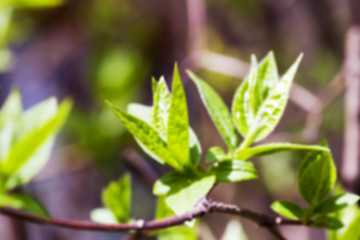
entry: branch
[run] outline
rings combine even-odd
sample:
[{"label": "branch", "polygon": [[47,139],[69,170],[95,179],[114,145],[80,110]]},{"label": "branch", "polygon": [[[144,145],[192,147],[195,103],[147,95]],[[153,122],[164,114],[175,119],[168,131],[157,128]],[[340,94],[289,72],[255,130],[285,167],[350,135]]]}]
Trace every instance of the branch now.
[{"label": "branch", "polygon": [[85,221],[75,221],[52,218],[46,218],[37,216],[23,211],[10,208],[1,208],[0,213],[23,221],[26,221],[38,224],[50,225],[79,230],[111,232],[131,232],[144,233],[155,230],[163,229],[174,226],[181,225],[184,223],[211,213],[222,213],[236,215],[249,220],[255,223],[259,226],[265,228],[278,239],[285,239],[277,229],[278,226],[283,225],[302,225],[301,221],[283,219],[279,217],[274,218],[245,209],[243,209],[235,205],[211,201],[204,198],[196,206],[193,211],[184,214],[179,216],[175,216],[159,220],[146,221],[142,220],[138,220],[130,224],[104,224]]}]

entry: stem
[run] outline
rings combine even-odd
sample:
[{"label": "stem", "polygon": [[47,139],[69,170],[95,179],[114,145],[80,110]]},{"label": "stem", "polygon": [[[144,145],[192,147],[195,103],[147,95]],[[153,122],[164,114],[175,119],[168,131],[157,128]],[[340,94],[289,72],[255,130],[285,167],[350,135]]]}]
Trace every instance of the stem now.
[{"label": "stem", "polygon": [[163,229],[174,226],[180,225],[193,219],[198,218],[211,213],[221,213],[230,214],[242,217],[249,220],[266,229],[279,240],[285,239],[277,229],[278,226],[283,225],[302,225],[301,221],[290,220],[279,218],[281,217],[274,218],[245,209],[239,207],[235,205],[217,202],[212,202],[205,198],[203,198],[199,204],[197,204],[193,211],[184,214],[179,216],[175,216],[159,220],[146,221],[142,220],[138,220],[130,224],[103,224],[85,221],[75,221],[52,218],[44,218],[23,211],[10,208],[1,208],[0,213],[14,218],[38,224],[57,226],[67,228],[81,230],[112,232],[132,232],[143,233],[154,230]]}]

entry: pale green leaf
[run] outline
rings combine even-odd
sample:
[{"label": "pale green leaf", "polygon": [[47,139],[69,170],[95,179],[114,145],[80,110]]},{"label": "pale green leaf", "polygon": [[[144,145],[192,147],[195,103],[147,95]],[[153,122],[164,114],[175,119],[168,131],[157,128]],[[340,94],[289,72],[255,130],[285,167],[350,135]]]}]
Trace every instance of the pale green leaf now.
[{"label": "pale green leaf", "polygon": [[236,134],[236,130],[230,113],[227,107],[221,98],[208,84],[193,73],[191,71],[187,71],[189,76],[196,85],[200,94],[201,99],[217,129],[229,148],[234,150],[237,146],[238,142],[238,138]]},{"label": "pale green leaf", "polygon": [[127,222],[129,219],[130,210],[131,202],[131,180],[129,174],[125,174],[125,175],[115,182],[111,182],[106,189],[103,190],[102,194],[102,198],[104,206],[110,210],[114,215],[118,222]]},{"label": "pale green leaf", "polygon": [[90,214],[90,219],[95,222],[106,224],[117,224],[118,222],[116,218],[112,212],[109,209],[105,208],[97,208],[93,210],[92,210]]},{"label": "pale green leaf", "polygon": [[124,125],[128,130],[144,147],[145,152],[151,156],[161,164],[164,164],[178,170],[182,170],[182,167],[174,157],[172,152],[168,149],[167,145],[163,140],[157,131],[144,121],[116,107],[111,103],[107,101],[108,106],[109,106],[118,118]]},{"label": "pale green leaf", "polygon": [[297,204],[293,202],[284,200],[280,201],[278,201],[274,202],[271,206],[271,209],[275,212],[284,217],[291,219],[299,220],[303,218],[304,214],[304,212],[302,208]]},{"label": "pale green leaf", "polygon": [[187,105],[186,98],[182,83],[178,69],[177,65],[175,63],[172,86],[171,101],[168,118],[167,127],[167,143],[170,150],[176,157],[181,165],[186,166],[191,166],[192,164],[190,160],[189,153],[189,123]]},{"label": "pale green leaf", "polygon": [[[167,137],[167,125],[170,107],[171,101],[171,96],[165,81],[164,77],[161,77],[159,81],[156,85],[156,87],[153,97],[153,105],[151,115],[151,125],[158,131],[165,141],[167,140],[166,135]],[[153,82],[153,87],[154,89],[155,85]]]},{"label": "pale green leaf", "polygon": [[36,152],[39,148],[45,144],[48,139],[56,133],[65,121],[70,111],[72,105],[70,101],[66,100],[59,106],[57,113],[49,120],[45,123],[39,127],[34,129],[16,143],[11,149],[5,160],[2,163],[1,171],[5,174],[9,176],[13,174],[24,166],[24,165]]},{"label": "pale green leaf", "polygon": [[235,160],[228,160],[226,161],[218,162],[211,166],[210,171],[212,173],[216,176],[216,181],[219,182],[235,182],[249,180],[258,178],[257,177],[257,172],[252,163],[250,162],[241,161]]},{"label": "pale green leaf", "polygon": [[323,151],[328,152],[329,150],[328,148],[323,146],[317,145],[304,145],[300,144],[282,143],[271,143],[269,144],[264,144],[249,148],[239,149],[235,154],[235,158],[239,160],[245,160],[254,157],[260,156],[267,155],[283,151],[307,150],[319,151]]},{"label": "pale green leaf", "polygon": [[136,117],[144,121],[149,124],[150,124],[151,120],[151,117],[152,107],[141,104],[136,103],[132,103],[127,106],[127,112]]},{"label": "pale green leaf", "polygon": [[311,206],[315,206],[319,202],[323,200],[331,191],[336,181],[336,169],[334,165],[332,157],[330,152],[318,151],[311,151],[305,158],[302,162],[299,169],[298,180],[298,185],[299,191],[302,196]]},{"label": "pale green leaf", "polygon": [[271,133],[274,129],[282,116],[287,103],[290,89],[293,80],[298,67],[302,58],[302,54],[298,58],[289,69],[277,83],[275,87],[271,91],[266,99],[265,99],[256,115],[255,119],[249,130],[245,140],[244,141],[246,146],[250,145],[253,142],[260,141]]},{"label": "pale green leaf", "polygon": [[[196,226],[191,227],[184,225],[183,226],[179,226],[167,228],[156,232],[158,239],[159,240],[185,240],[183,239],[190,240],[197,240],[197,233]],[[168,207],[165,201],[164,197],[159,197],[157,201],[156,215],[156,219],[162,219],[174,216],[174,212]]]},{"label": "pale green leaf", "polygon": [[232,106],[232,114],[235,124],[238,130],[245,138],[250,128],[254,123],[256,115],[256,111],[259,107],[254,104],[261,104],[261,102],[257,103],[256,100],[256,95],[255,88],[257,79],[258,81],[257,74],[257,61],[255,57],[256,56],[252,56],[251,61],[251,66],[249,75],[245,79],[236,91],[234,95]]},{"label": "pale green leaf", "polygon": [[333,196],[332,196],[324,200],[316,206],[314,210],[314,214],[325,214],[334,212],[344,208],[352,205],[359,201],[359,196],[355,194],[347,193],[343,193],[345,194],[341,194]]},{"label": "pale green leaf", "polygon": [[0,112],[0,161],[4,160],[8,154],[14,141],[15,136],[18,129],[18,125],[22,114],[22,106],[20,93],[17,89],[13,89],[3,105]]},{"label": "pale green leaf", "polygon": [[178,188],[172,187],[168,194],[166,196],[165,201],[168,206],[173,210],[176,215],[180,215],[190,211],[194,208],[195,204],[199,202],[201,198],[206,196],[206,194],[210,191],[213,186],[215,182],[215,176],[209,175],[211,176],[207,176],[199,177],[194,179],[184,186]]},{"label": "pale green leaf", "polygon": [[232,219],[227,225],[223,234],[221,238],[221,240],[248,240],[248,239],[242,225],[239,220]]}]

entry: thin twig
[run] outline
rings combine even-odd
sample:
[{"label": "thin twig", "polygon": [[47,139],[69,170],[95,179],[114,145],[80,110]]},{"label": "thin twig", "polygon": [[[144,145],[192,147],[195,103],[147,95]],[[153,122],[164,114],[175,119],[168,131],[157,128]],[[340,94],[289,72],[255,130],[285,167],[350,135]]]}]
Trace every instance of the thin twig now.
[{"label": "thin twig", "polygon": [[360,138],[360,128],[359,124],[360,106],[359,96],[360,94],[360,72],[359,68],[360,64],[360,27],[357,26],[350,29],[347,35],[345,50],[344,74],[346,81],[345,104],[345,124],[344,143],[343,152],[342,175],[346,187],[351,188],[348,190],[355,190],[356,181],[358,181],[359,175],[359,158],[360,154],[359,150]]},{"label": "thin twig", "polygon": [[285,239],[277,229],[278,226],[283,225],[301,225],[303,224],[299,221],[283,219],[278,217],[274,218],[245,209],[239,207],[235,205],[211,201],[203,198],[199,204],[197,204],[193,211],[183,214],[184,215],[170,217],[165,219],[148,221],[138,220],[130,224],[103,224],[85,221],[76,221],[53,218],[46,218],[37,216],[23,211],[10,208],[1,208],[0,213],[11,217],[25,221],[39,224],[50,225],[73,229],[94,231],[113,232],[130,232],[147,233],[145,232],[176,226],[211,213],[223,213],[236,215],[249,220],[266,229],[278,239]]}]

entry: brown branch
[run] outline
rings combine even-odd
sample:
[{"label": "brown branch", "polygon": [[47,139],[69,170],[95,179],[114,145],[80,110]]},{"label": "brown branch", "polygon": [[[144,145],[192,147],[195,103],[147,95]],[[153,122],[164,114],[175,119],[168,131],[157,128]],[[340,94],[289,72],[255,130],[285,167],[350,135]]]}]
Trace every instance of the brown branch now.
[{"label": "brown branch", "polygon": [[203,216],[212,213],[225,213],[239,216],[249,220],[266,229],[278,239],[285,239],[277,229],[278,226],[283,225],[302,225],[301,221],[290,220],[279,218],[281,217],[274,218],[245,209],[239,207],[235,205],[216,202],[208,200],[204,197],[199,204],[197,204],[193,211],[183,214],[184,215],[170,217],[165,219],[148,221],[138,220],[130,224],[104,224],[85,221],[76,221],[53,218],[46,218],[37,216],[23,211],[10,208],[1,208],[0,213],[20,220],[35,223],[37,224],[50,225],[67,228],[81,230],[115,232],[131,232],[144,233],[155,230],[163,229],[174,226],[180,225],[186,222]]}]

